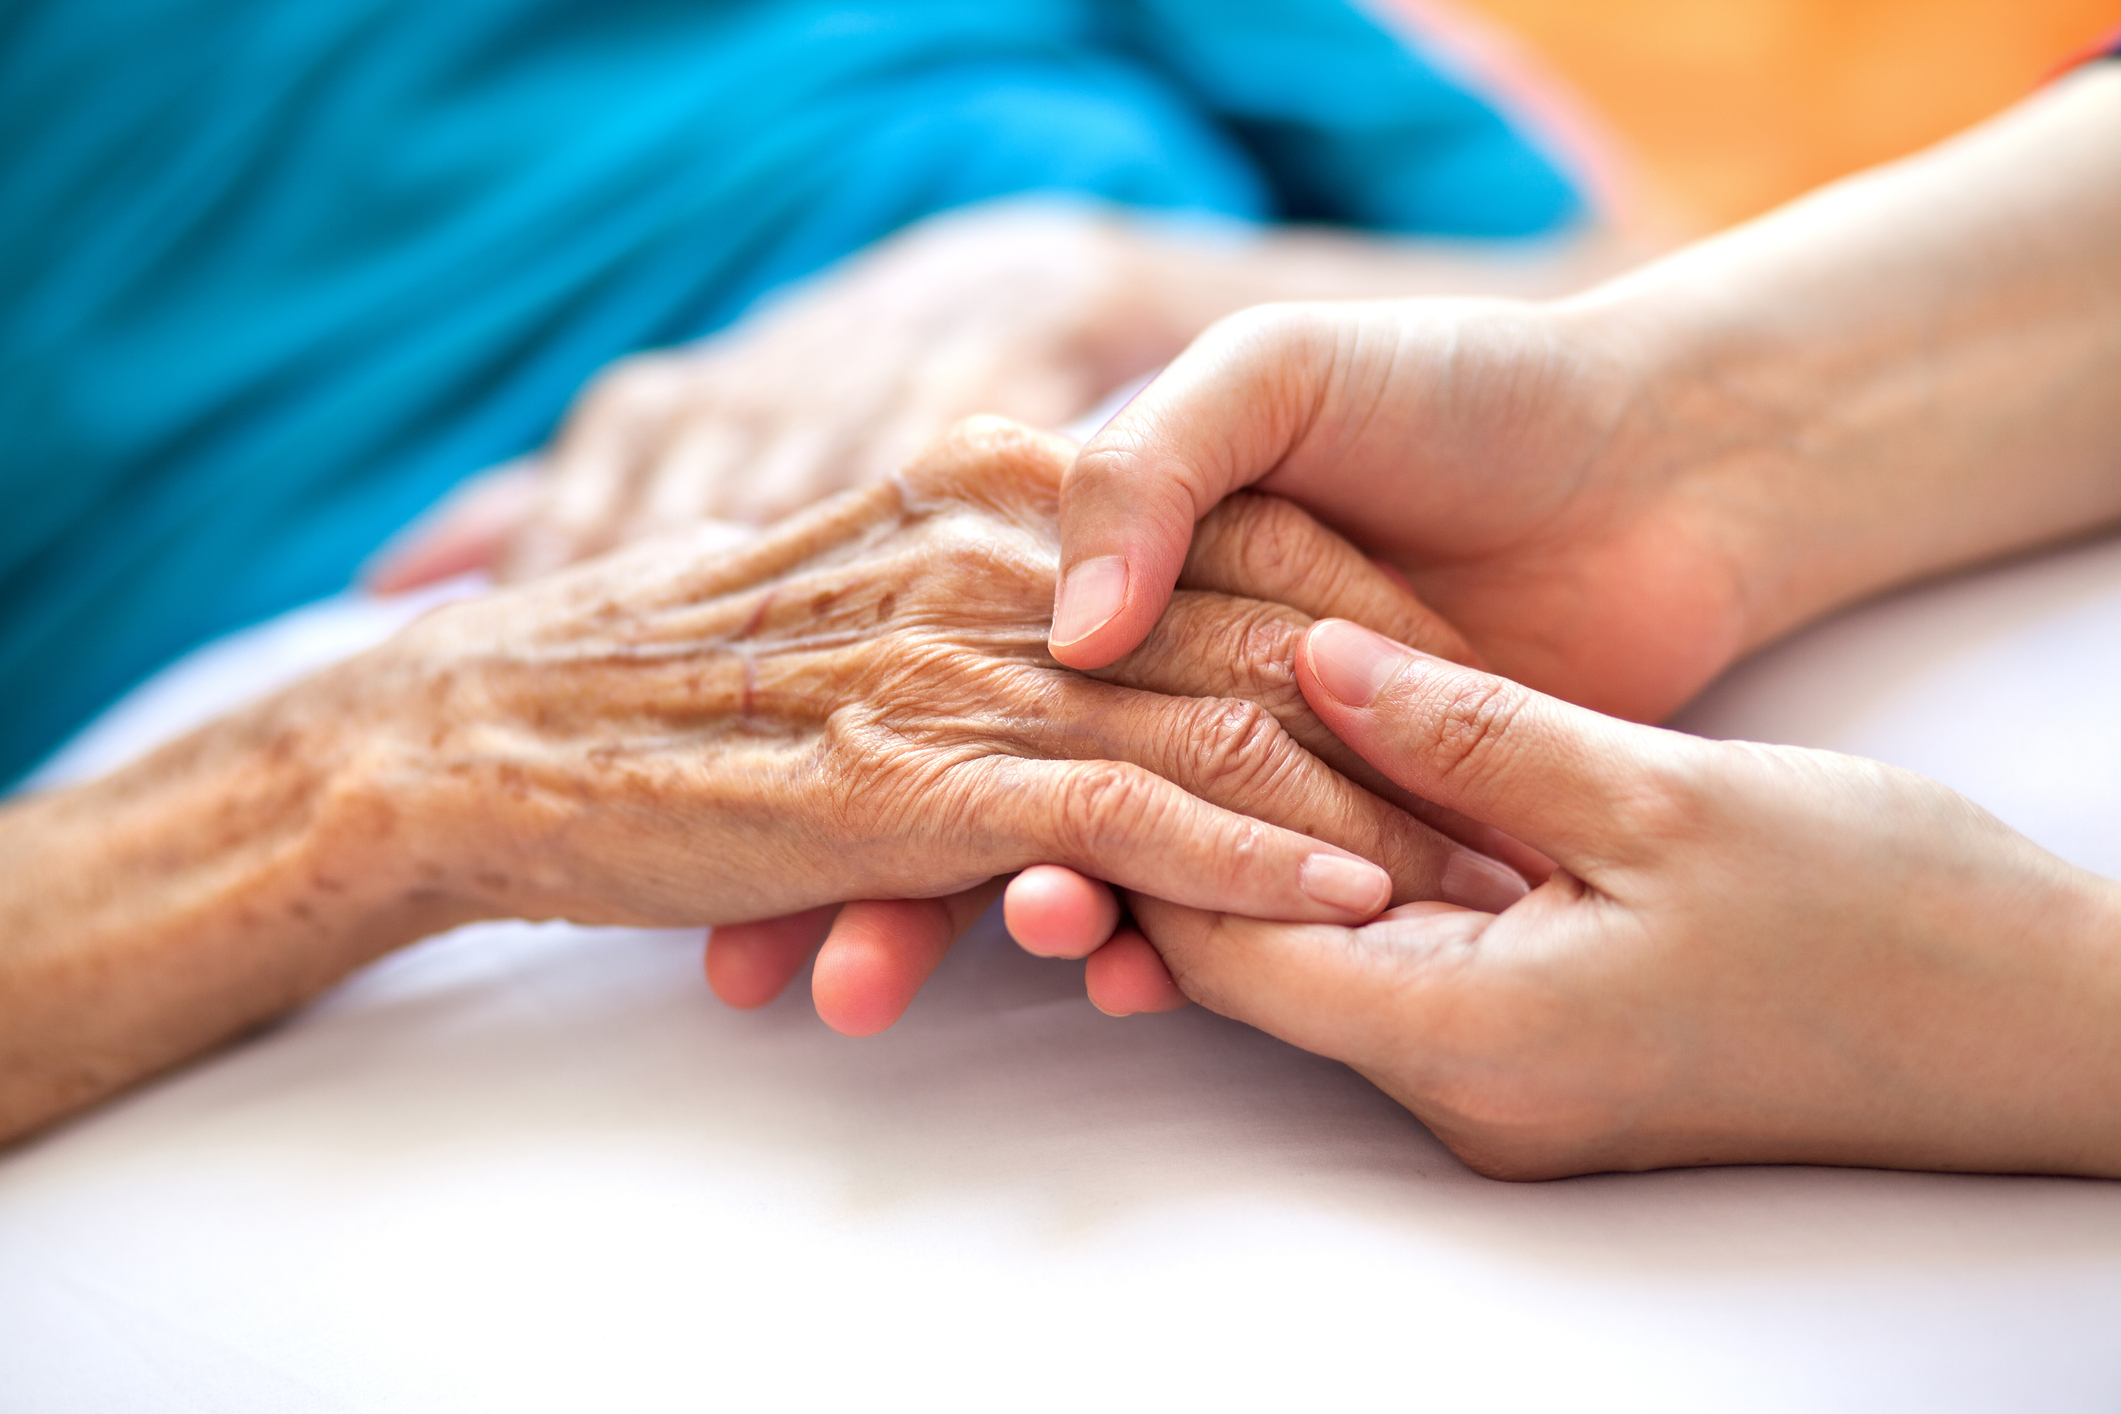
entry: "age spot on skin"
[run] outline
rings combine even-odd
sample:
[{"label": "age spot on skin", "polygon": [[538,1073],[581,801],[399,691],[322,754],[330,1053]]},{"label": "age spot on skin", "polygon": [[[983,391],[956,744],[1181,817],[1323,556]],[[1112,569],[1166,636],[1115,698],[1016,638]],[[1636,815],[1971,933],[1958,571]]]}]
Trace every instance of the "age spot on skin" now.
[{"label": "age spot on skin", "polygon": [[890,619],[895,609],[896,601],[896,593],[891,591],[886,591],[878,601],[877,610],[877,622],[882,623]]}]

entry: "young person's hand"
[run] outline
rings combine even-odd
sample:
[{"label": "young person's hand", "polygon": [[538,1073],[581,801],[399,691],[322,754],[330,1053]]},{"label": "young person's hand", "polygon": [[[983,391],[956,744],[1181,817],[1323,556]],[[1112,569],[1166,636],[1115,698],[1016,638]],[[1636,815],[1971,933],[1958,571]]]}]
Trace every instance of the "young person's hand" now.
[{"label": "young person's hand", "polygon": [[2121,514],[2121,187],[2121,65],[2095,65],[1985,127],[1556,304],[1436,300],[1266,307],[1229,318],[1203,336],[1083,449],[1062,490],[1063,577],[1052,646],[1058,661],[1090,670],[1130,650],[1158,619],[1196,520],[1233,489],[1250,486],[1285,496],[1399,571],[1495,671],[1580,704],[1643,721],[1667,716],[1738,655],[1842,605],[1890,586],[2111,525]]},{"label": "young person's hand", "polygon": [[1298,682],[1322,721],[1401,787],[1520,836],[1558,864],[1530,894],[1498,912],[1414,902],[1360,928],[1268,923],[1129,897],[1146,940],[1125,930],[1109,946],[1158,951],[1186,996],[1294,1043],[1351,1064],[1414,1112],[1474,1168],[1517,1178],[1722,1162],[1796,1162],[2121,1175],[2121,887],[2058,860],[1943,786],[1903,771],[1821,751],[1705,741],[1596,714],[1333,620],[1310,628],[1298,659]]},{"label": "young person's hand", "polygon": [[1492,301],[1436,300],[1259,307],[1212,328],[1086,445],[1063,486],[1062,523],[1066,579],[1056,607],[1053,652],[1062,662],[1093,669],[1130,648],[1157,618],[1197,519],[1233,490],[1249,486],[1289,498],[1399,572],[1499,672],[1622,715],[1653,719],[1679,705],[1737,653],[1746,632],[1744,590],[1720,498],[1695,489],[1670,419],[1647,416],[1640,400],[1646,355],[1605,320],[1575,308]]}]

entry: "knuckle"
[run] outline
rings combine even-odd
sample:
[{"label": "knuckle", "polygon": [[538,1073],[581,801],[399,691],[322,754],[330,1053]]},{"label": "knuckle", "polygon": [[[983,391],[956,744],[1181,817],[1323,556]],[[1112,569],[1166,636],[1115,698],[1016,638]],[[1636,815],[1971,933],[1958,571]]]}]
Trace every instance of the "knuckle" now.
[{"label": "knuckle", "polygon": [[1069,772],[1055,802],[1057,846],[1072,859],[1085,862],[1102,859],[1142,838],[1152,825],[1157,802],[1150,778],[1140,769],[1121,762],[1088,762]]},{"label": "knuckle", "polygon": [[1291,710],[1309,714],[1296,675],[1295,662],[1299,646],[1309,621],[1280,605],[1260,605],[1251,609],[1236,627],[1235,661],[1246,695],[1264,706],[1277,720],[1286,720]]},{"label": "knuckle", "polygon": [[1323,530],[1297,507],[1278,498],[1254,493],[1243,493],[1237,512],[1239,567],[1249,582],[1278,584],[1306,572],[1318,555]]},{"label": "knuckle", "polygon": [[1296,651],[1311,623],[1308,617],[1280,603],[1239,601],[1243,608],[1242,616],[1234,626],[1238,661],[1249,669],[1277,669],[1293,674]]},{"label": "knuckle", "polygon": [[1065,490],[1118,486],[1130,483],[1141,466],[1141,449],[1138,438],[1122,435],[1121,428],[1107,428],[1082,449],[1065,475],[1063,485]]},{"label": "knuckle", "polygon": [[1243,998],[1232,993],[1230,982],[1219,962],[1238,952],[1247,941],[1239,932],[1251,926],[1251,920],[1242,920],[1218,913],[1205,923],[1203,934],[1193,946],[1158,950],[1176,988],[1191,1002],[1228,1015],[1240,1007]]},{"label": "knuckle", "polygon": [[950,424],[908,457],[892,452],[888,461],[908,487],[924,495],[955,495],[982,502],[994,500],[996,487],[1008,484],[1007,500],[1034,492],[1033,498],[1049,515],[1070,461],[1071,444],[1006,417],[982,413]]},{"label": "knuckle", "polygon": [[1473,789],[1485,783],[1498,768],[1498,760],[1516,730],[1516,722],[1523,709],[1524,697],[1514,686],[1495,678],[1456,683],[1434,706],[1434,727],[1429,744],[1431,770],[1438,780]]},{"label": "knuckle", "polygon": [[1270,788],[1288,770],[1290,740],[1270,711],[1257,702],[1243,699],[1204,699],[1186,724],[1187,748],[1203,791],[1214,794],[1249,793]]}]

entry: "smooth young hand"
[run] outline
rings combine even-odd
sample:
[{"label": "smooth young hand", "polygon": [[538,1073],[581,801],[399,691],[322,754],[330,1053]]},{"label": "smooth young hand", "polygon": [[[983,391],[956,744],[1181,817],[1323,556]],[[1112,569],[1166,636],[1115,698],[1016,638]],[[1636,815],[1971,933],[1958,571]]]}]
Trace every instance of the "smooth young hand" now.
[{"label": "smooth young hand", "polygon": [[1294,1043],[1351,1064],[1412,1110],[1467,1162],[1489,1175],[1520,1178],[1730,1162],[1789,1162],[2114,1175],[2121,1167],[2121,886],[2062,862],[1946,788],[1901,770],[1825,752],[1712,741],[1620,722],[1331,620],[1311,628],[1298,662],[1299,684],[1323,721],[1400,786],[1520,835],[1559,864],[1535,890],[1498,913],[1416,902],[1359,928],[1272,924],[1132,897],[1135,916],[1187,996]]},{"label": "smooth young hand", "polygon": [[1410,301],[1258,308],[1218,324],[1084,448],[1062,491],[1063,573],[1052,646],[1058,661],[1094,669],[1132,648],[1157,620],[1196,520],[1233,489],[1249,485],[1287,497],[1400,571],[1496,671],[1566,699],[1640,721],[1662,719],[1738,655],[1839,606],[1899,583],[2083,533],[2120,517],[2121,293],[2121,64],[2092,67],[1984,127],[1562,302]]}]

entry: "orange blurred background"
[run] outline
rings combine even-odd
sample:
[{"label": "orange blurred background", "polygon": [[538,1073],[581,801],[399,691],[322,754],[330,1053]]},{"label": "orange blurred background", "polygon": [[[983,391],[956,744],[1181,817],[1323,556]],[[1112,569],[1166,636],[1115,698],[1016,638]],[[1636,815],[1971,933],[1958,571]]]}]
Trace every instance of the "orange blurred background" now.
[{"label": "orange blurred background", "polygon": [[1459,0],[1460,7],[1503,26],[1560,76],[1632,147],[1652,199],[1681,228],[1699,232],[1750,216],[1832,178],[1914,150],[1988,116],[2033,91],[2059,64],[2121,24],[2121,0]]}]

